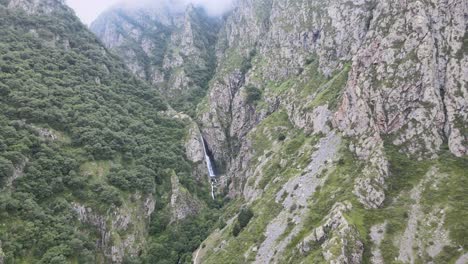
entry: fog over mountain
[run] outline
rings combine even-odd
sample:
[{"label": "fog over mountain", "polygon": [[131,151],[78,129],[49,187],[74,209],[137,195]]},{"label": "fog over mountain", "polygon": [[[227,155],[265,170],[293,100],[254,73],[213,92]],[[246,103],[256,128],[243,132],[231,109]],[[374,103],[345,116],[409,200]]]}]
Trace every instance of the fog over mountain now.
[{"label": "fog over mountain", "polygon": [[[232,8],[233,0],[146,0],[134,1],[128,0],[124,1],[118,0],[104,0],[100,1],[84,0],[66,0],[67,4],[74,9],[76,13],[84,23],[89,25],[98,15],[107,9],[115,5],[129,5],[138,7],[144,5],[144,6],[151,5],[171,6],[175,9],[183,9],[187,4],[191,3],[198,6],[202,6],[206,10],[209,15],[215,16],[220,15]],[[95,8],[88,8],[92,6]]]},{"label": "fog over mountain", "polygon": [[384,264],[399,263],[468,264],[468,33],[468,0],[333,0],[41,0],[0,0],[0,264],[34,263],[45,264],[216,264],[224,263],[277,264],[323,263],[328,264]]}]

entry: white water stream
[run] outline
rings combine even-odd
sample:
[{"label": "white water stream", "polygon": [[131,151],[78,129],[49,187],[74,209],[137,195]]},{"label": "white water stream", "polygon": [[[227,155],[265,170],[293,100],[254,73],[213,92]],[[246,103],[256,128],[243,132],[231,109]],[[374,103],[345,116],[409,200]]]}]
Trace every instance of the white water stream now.
[{"label": "white water stream", "polygon": [[215,199],[214,188],[215,187],[214,185],[216,181],[216,175],[215,175],[211,160],[207,152],[207,147],[204,140],[202,136],[200,136],[203,146],[205,158],[205,161],[208,169],[208,173],[211,181],[211,193],[213,200]]}]

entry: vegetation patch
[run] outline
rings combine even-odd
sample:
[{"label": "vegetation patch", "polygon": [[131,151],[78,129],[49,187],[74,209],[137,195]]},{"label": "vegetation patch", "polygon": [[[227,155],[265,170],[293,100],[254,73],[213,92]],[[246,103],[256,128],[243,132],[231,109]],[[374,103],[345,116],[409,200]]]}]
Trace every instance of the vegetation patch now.
[{"label": "vegetation patch", "polygon": [[250,86],[245,87],[245,94],[247,104],[256,104],[262,97],[262,91],[259,89],[253,86],[249,85]]},{"label": "vegetation patch", "polygon": [[249,208],[242,208],[239,213],[237,219],[237,220],[233,227],[232,232],[233,236],[237,237],[240,232],[245,228],[250,221],[251,219],[254,215],[251,209]]},{"label": "vegetation patch", "polygon": [[[106,217],[116,208],[125,208],[130,204],[129,200],[135,192],[152,194],[157,202],[153,217],[164,213],[165,206],[170,200],[170,174],[175,172],[185,188],[214,208],[223,206],[210,198],[206,184],[196,183],[191,176],[191,165],[185,158],[185,150],[182,140],[185,136],[186,124],[167,117],[160,112],[168,109],[161,95],[149,86],[132,75],[120,60],[106,52],[100,43],[77,18],[64,9],[59,8],[51,15],[29,14],[19,10],[8,9],[0,5],[0,97],[0,189],[12,177],[14,170],[24,163],[24,168],[18,169],[18,178],[14,180],[12,188],[2,189],[0,196],[0,237],[6,263],[63,263],[78,259],[84,263],[96,263],[101,259],[102,253],[95,243],[100,237],[100,233],[94,228],[78,221],[72,207],[74,203],[81,204]],[[218,209],[207,209],[199,219],[167,226],[160,232],[153,233],[148,240],[162,239],[168,234],[178,234],[174,229],[182,233],[193,234],[190,230],[197,230],[197,234],[183,248],[171,243],[165,246],[169,251],[168,258],[176,255],[178,260],[190,252],[208,234]],[[38,135],[37,127],[46,128],[58,135],[58,140],[45,140]],[[138,238],[141,242],[147,238]]]}]

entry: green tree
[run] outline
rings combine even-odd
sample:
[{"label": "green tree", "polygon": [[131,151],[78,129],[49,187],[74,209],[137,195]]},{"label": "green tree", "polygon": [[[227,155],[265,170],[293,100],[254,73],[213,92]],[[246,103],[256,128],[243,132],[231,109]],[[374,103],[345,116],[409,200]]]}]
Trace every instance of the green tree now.
[{"label": "green tree", "polygon": [[246,102],[249,104],[254,104],[261,99],[262,95],[262,91],[257,88],[249,85],[250,86],[245,87],[246,97]]}]

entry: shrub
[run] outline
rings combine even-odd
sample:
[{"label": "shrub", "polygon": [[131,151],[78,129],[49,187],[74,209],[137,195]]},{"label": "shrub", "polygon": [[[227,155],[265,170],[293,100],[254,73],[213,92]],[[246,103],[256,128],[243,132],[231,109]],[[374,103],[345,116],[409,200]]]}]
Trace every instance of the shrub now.
[{"label": "shrub", "polygon": [[245,88],[246,96],[246,102],[249,104],[253,104],[260,100],[262,96],[262,91],[257,88],[253,86],[248,86]]},{"label": "shrub", "polygon": [[237,237],[239,233],[240,233],[242,229],[237,221],[234,225],[233,230],[232,228],[232,233],[234,237]]},{"label": "shrub", "polygon": [[279,134],[278,139],[279,141],[283,141],[287,138],[286,137],[282,132],[281,134]]},{"label": "shrub", "polygon": [[241,209],[241,210],[238,217],[238,221],[241,228],[244,228],[250,221],[254,214],[250,208],[247,209],[243,208],[245,209]]}]

